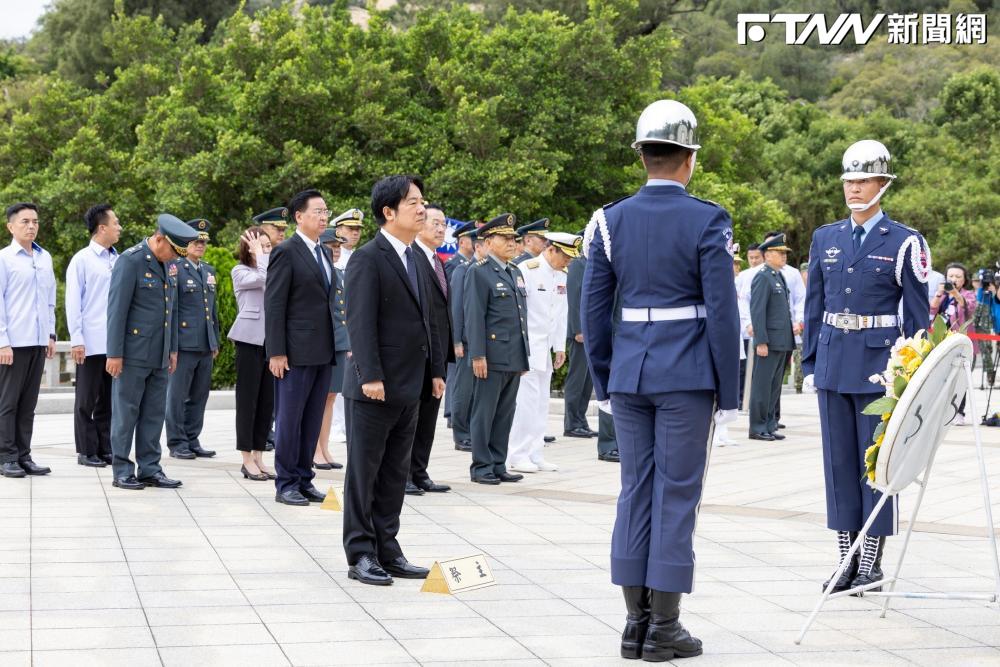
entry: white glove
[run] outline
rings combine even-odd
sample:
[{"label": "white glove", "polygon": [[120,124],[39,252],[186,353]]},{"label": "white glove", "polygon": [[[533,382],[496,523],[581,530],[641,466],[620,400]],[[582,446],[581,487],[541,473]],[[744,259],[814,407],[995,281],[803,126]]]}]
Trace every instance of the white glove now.
[{"label": "white glove", "polygon": [[733,409],[728,410],[719,410],[714,413],[714,421],[717,426],[719,426],[734,422],[737,418],[737,410]]},{"label": "white glove", "polygon": [[805,376],[803,380],[803,390],[812,393],[816,393],[816,389],[814,385],[814,374],[810,374]]},{"label": "white glove", "polygon": [[598,407],[600,411],[604,412],[609,415],[613,414],[611,406],[610,399],[602,401],[598,401]]}]

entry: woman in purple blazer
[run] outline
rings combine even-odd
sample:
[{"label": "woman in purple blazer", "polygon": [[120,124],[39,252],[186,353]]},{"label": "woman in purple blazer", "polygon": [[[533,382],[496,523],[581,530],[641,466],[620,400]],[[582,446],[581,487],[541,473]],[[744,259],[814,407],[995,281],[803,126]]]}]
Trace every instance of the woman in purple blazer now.
[{"label": "woman in purple blazer", "polygon": [[235,390],[237,450],[241,452],[243,459],[241,470],[245,478],[260,481],[274,480],[274,473],[266,468],[262,459],[273,411],[273,382],[264,348],[265,329],[264,310],[264,295],[268,258],[271,248],[269,237],[258,226],[247,228],[240,240],[238,252],[239,262],[231,272],[238,313],[227,337],[235,343],[236,386]]}]

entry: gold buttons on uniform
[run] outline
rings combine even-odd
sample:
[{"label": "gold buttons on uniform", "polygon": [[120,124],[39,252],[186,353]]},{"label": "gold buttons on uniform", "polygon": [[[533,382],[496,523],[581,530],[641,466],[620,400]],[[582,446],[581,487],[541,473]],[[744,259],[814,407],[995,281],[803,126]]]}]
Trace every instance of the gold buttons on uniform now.
[{"label": "gold buttons on uniform", "polygon": [[186,327],[187,325],[187,323],[186,322],[182,322],[181,325],[182,327]]},{"label": "gold buttons on uniform", "polygon": [[139,330],[137,329],[133,329],[133,334],[138,334],[139,332]]},{"label": "gold buttons on uniform", "polygon": [[495,334],[491,334],[490,338],[494,340],[496,339],[496,335]]}]

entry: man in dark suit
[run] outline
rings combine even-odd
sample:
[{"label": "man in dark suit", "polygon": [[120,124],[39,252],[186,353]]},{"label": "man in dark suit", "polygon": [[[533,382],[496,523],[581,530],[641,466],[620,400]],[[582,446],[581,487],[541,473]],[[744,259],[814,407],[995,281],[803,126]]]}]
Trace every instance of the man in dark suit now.
[{"label": "man in dark suit", "polygon": [[[413,245],[419,269],[424,272],[430,284],[428,304],[428,315],[435,323],[438,339],[434,347],[442,350],[449,365],[455,361],[452,337],[449,308],[450,295],[444,266],[435,249],[444,243],[446,224],[445,215],[442,209],[435,205],[427,205],[425,223],[417,236]],[[411,457],[409,476],[406,485],[406,493],[412,495],[422,495],[426,492],[446,492],[450,490],[449,486],[433,482],[428,475],[427,470],[441,400],[426,389],[421,396]]]},{"label": "man in dark suit", "polygon": [[265,292],[265,345],[271,371],[275,378],[275,442],[276,502],[299,506],[323,501],[326,496],[313,486],[313,455],[319,434],[335,356],[334,343],[335,293],[331,290],[333,262],[330,252],[318,240],[327,225],[329,211],[321,194],[315,190],[306,190],[293,196],[286,207],[296,223],[296,232],[272,250],[269,260]]},{"label": "man in dark suit", "polygon": [[778,432],[777,408],[787,355],[795,346],[789,299],[789,290],[781,271],[787,260],[787,250],[784,234],[779,234],[759,245],[767,265],[754,276],[751,288],[750,311],[754,335],[754,354],[750,401],[750,439],[770,441],[781,440],[786,437]]},{"label": "man in dark suit", "polygon": [[445,362],[435,319],[428,316],[432,297],[429,273],[418,269],[419,251],[410,247],[426,219],[420,178],[400,175],[380,179],[372,189],[372,210],[380,230],[372,240],[353,253],[346,275],[347,323],[352,350],[344,386],[348,449],[344,497],[343,541],[349,567],[348,577],[367,584],[390,585],[395,577],[426,578],[428,569],[408,563],[396,538],[421,397],[428,394],[440,400],[444,390]]}]

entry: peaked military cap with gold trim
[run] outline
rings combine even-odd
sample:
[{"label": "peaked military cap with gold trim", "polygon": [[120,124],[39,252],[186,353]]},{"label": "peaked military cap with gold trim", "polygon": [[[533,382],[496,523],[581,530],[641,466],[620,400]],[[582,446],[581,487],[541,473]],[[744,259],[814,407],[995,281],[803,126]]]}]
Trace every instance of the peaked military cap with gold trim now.
[{"label": "peaked military cap with gold trim", "polygon": [[258,224],[270,224],[280,229],[284,229],[288,224],[288,209],[284,207],[277,207],[258,214],[251,219]]},{"label": "peaked military cap with gold trim", "polygon": [[547,233],[550,222],[549,218],[543,218],[517,228],[516,233],[518,237],[523,237],[528,234],[543,236]]},{"label": "peaked military cap with gold trim", "polygon": [[507,236],[518,236],[515,227],[517,221],[515,215],[510,213],[503,213],[492,219],[484,225],[478,228],[477,235],[481,238],[488,238],[492,236],[502,235]]},{"label": "peaked military cap with gold trim", "polygon": [[325,244],[330,243],[343,244],[347,242],[347,240],[336,233],[336,229],[333,227],[329,227],[320,234],[319,242]]},{"label": "peaked military cap with gold trim", "polygon": [[198,236],[196,240],[201,240],[208,241],[209,237],[208,231],[211,227],[211,224],[205,219],[198,218],[186,222],[186,224],[196,231]]},{"label": "peaked military cap with gold trim", "polygon": [[157,224],[158,230],[167,240],[178,255],[183,257],[187,255],[187,245],[192,241],[198,239],[198,233],[191,227],[175,216],[167,213],[161,213],[157,219]]},{"label": "peaked military cap with gold trim", "polygon": [[363,226],[364,214],[359,208],[351,208],[338,216],[328,224],[334,226],[361,227]]},{"label": "peaked military cap with gold trim", "polygon": [[582,240],[581,236],[563,232],[549,232],[544,235],[544,238],[571,258],[579,257]]},{"label": "peaked military cap with gold trim", "polygon": [[768,250],[781,251],[787,252],[791,249],[785,245],[785,236],[783,233],[779,233],[760,244],[758,249],[763,253]]}]

